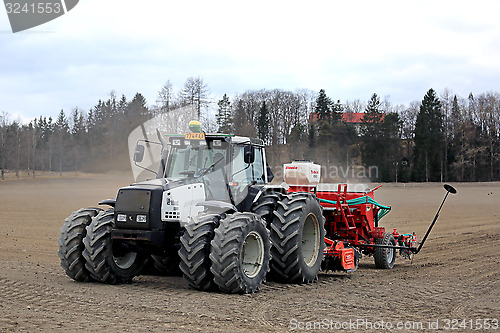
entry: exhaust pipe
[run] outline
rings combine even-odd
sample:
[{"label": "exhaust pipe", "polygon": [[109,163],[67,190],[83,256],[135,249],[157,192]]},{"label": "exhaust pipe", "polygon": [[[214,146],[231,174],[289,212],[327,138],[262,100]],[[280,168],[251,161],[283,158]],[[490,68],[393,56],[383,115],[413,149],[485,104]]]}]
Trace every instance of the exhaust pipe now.
[{"label": "exhaust pipe", "polygon": [[445,201],[450,193],[452,194],[456,194],[457,192],[455,188],[448,184],[445,184],[444,187],[447,192],[431,224],[421,242],[416,250],[412,250],[414,254],[420,253],[419,252],[423,246],[428,236],[436,222],[438,218],[439,214],[440,211]]}]

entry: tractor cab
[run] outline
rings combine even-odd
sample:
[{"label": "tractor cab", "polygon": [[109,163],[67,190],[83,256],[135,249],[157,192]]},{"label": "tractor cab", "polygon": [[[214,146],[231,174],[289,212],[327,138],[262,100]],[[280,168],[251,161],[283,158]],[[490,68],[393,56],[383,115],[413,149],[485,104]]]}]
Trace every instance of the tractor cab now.
[{"label": "tractor cab", "polygon": [[[133,161],[132,166],[138,169],[134,173],[138,181],[155,178],[164,182],[168,188],[179,187],[186,184],[194,184],[199,183],[203,185],[205,206],[213,202],[223,202],[231,205],[240,211],[248,210],[260,188],[272,180],[272,174],[267,165],[264,146],[261,140],[227,134],[214,134],[201,132],[199,122],[192,120],[189,124],[189,131],[179,135],[166,134],[159,130],[156,131],[156,141],[143,134],[151,131],[140,130],[138,134],[143,137],[136,138],[136,145],[132,157]],[[154,156],[161,156],[160,160],[155,160]]]},{"label": "tractor cab", "polygon": [[262,185],[268,183],[264,148],[261,141],[247,138],[228,135],[200,133],[199,138],[192,139],[194,133],[187,133],[183,136],[169,136],[167,143],[169,153],[159,171],[159,177],[165,179],[169,182],[182,182],[201,181],[205,184],[206,199],[227,202],[239,207],[248,195],[248,192],[253,185]]}]

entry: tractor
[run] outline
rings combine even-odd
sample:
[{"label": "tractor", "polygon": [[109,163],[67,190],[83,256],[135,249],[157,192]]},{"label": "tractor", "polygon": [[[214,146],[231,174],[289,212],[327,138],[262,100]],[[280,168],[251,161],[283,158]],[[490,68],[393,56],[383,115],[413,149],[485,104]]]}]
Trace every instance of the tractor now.
[{"label": "tractor", "polygon": [[347,184],[320,184],[320,166],[308,161],[297,161],[284,165],[285,184],[277,185],[270,184],[274,177],[266,158],[265,146],[261,140],[227,134],[212,134],[201,131],[199,122],[193,120],[183,134],[168,135],[162,126],[180,119],[175,119],[150,121],[138,127],[129,137],[129,151],[136,183],[118,190],[116,198],[101,201],[98,208],[85,208],[73,212],[65,221],[58,240],[61,265],[68,276],[77,281],[98,281],[111,284],[126,283],[143,272],[150,263],[164,272],[179,271],[192,288],[205,291],[217,289],[226,293],[252,293],[258,291],[268,276],[282,283],[311,283],[318,279],[319,270],[355,271],[362,254],[374,255],[376,267],[388,269],[393,267],[397,250],[409,259],[416,251],[416,234],[387,233],[377,222],[391,209],[377,203],[373,196],[374,190],[348,188]]},{"label": "tractor", "polygon": [[[313,282],[317,277],[323,254],[324,220],[319,202],[312,193],[288,193],[282,186],[269,184],[273,177],[266,160],[265,148],[261,140],[225,134],[208,134],[200,131],[198,122],[190,122],[191,130],[181,135],[167,135],[156,130],[156,140],[151,140],[151,130],[142,128],[135,132],[149,134],[134,140],[133,165],[142,169],[142,173],[152,173],[151,179],[138,182],[118,190],[116,198],[104,200],[99,203],[110,208],[86,208],[73,212],[65,221],[60,233],[58,254],[65,272],[76,281],[94,280],[112,284],[129,282],[144,269],[148,261],[153,261],[156,267],[171,271],[178,267],[189,284],[196,289],[209,290],[216,288],[226,293],[251,293],[259,290],[271,268],[287,281]],[[156,171],[150,167],[155,156],[160,156]],[[280,210],[275,212],[279,204]]]}]

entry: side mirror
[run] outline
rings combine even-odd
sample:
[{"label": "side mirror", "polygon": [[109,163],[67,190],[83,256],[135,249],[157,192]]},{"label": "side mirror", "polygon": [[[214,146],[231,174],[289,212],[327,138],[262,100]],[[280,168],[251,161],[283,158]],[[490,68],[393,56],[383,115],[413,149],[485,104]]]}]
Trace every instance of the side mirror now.
[{"label": "side mirror", "polygon": [[144,157],[145,148],[143,145],[139,145],[139,143],[135,148],[133,160],[137,163],[142,162]]},{"label": "side mirror", "polygon": [[253,146],[252,146],[249,145],[244,147],[244,161],[246,164],[250,164],[254,162],[255,158],[255,150]]}]

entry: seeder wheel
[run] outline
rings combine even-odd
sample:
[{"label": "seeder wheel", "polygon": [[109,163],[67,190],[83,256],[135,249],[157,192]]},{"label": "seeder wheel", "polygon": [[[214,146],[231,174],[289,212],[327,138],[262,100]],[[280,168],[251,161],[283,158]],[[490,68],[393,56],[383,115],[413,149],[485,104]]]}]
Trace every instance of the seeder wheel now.
[{"label": "seeder wheel", "polygon": [[[393,248],[385,248],[377,247],[374,254],[375,264],[376,268],[381,269],[392,269],[395,263],[396,255],[396,250]],[[385,233],[384,238],[376,239],[376,244],[396,246],[396,242],[393,235],[390,233]]]}]

